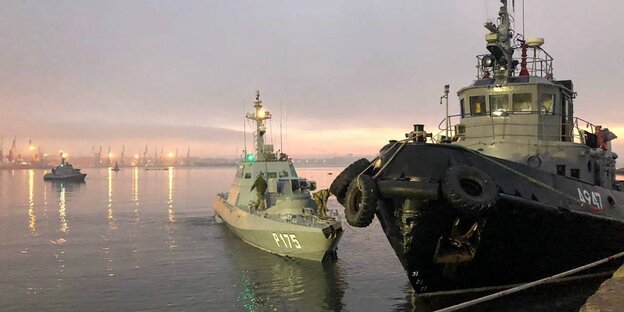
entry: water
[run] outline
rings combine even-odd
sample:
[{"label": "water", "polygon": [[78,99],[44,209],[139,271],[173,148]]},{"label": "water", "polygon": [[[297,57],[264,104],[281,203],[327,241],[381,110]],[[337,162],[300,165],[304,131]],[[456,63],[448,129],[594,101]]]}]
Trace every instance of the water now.
[{"label": "water", "polygon": [[[323,264],[280,257],[256,249],[241,241],[223,225],[214,223],[212,201],[217,193],[227,190],[235,172],[233,167],[218,168],[189,168],[157,171],[123,168],[119,173],[105,169],[85,168],[88,180],[83,184],[66,184],[43,182],[43,170],[0,171],[0,311],[302,311],[402,311],[411,307],[412,291],[401,267],[377,222],[365,229],[352,228],[345,224],[345,234],[339,246],[337,261]],[[318,182],[319,188],[327,188],[341,168],[298,169],[300,174]],[[328,204],[331,210],[339,207],[333,197]]]},{"label": "water", "polygon": [[[247,245],[231,233],[224,225],[215,223],[212,202],[217,193],[227,190],[235,172],[233,167],[218,168],[189,168],[153,171],[125,168],[118,173],[104,169],[86,168],[87,182],[82,184],[66,184],[43,182],[43,170],[0,170],[0,311],[425,311],[474,298],[468,295],[424,300],[414,295],[402,268],[376,220],[368,228],[353,228],[343,222],[345,232],[338,250],[339,259],[335,262],[319,263],[276,256]],[[600,283],[599,279],[574,283],[571,287],[538,288],[474,307],[467,311],[576,311]],[[299,174],[318,182],[319,189],[327,187],[342,168],[299,168]],[[333,196],[327,205],[343,214]]]}]

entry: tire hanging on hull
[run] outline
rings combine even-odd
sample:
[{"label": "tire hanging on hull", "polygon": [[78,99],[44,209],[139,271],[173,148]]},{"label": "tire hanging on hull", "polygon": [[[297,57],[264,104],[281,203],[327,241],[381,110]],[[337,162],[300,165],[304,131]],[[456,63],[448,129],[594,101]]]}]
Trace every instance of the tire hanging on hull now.
[{"label": "tire hanging on hull", "polygon": [[377,202],[379,198],[376,182],[373,178],[366,174],[362,174],[350,183],[345,200],[345,214],[348,224],[357,227],[365,227],[371,224],[374,218],[377,207]]},{"label": "tire hanging on hull", "polygon": [[496,204],[498,197],[498,192],[496,184],[485,172],[475,167],[461,165],[457,166],[451,166],[446,172],[442,182],[442,194],[452,207],[456,209],[462,215],[475,217],[484,215]]},{"label": "tire hanging on hull", "polygon": [[370,166],[370,162],[365,158],[361,158],[353,163],[347,167],[335,178],[330,187],[331,193],[335,195],[338,201],[341,205],[346,206],[345,201],[348,189],[353,180],[361,173],[367,170]]}]

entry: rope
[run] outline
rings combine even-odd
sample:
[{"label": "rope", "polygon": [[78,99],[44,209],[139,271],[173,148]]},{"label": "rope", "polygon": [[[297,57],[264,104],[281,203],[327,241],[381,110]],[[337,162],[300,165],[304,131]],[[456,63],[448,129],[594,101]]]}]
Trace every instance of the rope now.
[{"label": "rope", "polygon": [[530,288],[544,284],[549,281],[570,275],[615,260],[624,256],[624,251],[611,256],[591,263],[571,270],[566,271],[561,273],[528,283],[506,290],[459,304],[435,311],[436,312],[448,312],[455,311],[481,303],[502,297],[511,294]]},{"label": "rope", "polygon": [[373,178],[377,178],[383,171],[394,159],[398,153],[402,150],[404,146],[408,143],[409,139],[404,139],[394,143],[392,146],[383,153],[376,157],[371,163],[363,172],[358,175],[358,179],[362,173],[367,171],[371,166],[374,166],[374,162],[378,159],[380,159],[398,144],[401,143],[401,145],[388,160],[373,177]]},{"label": "rope", "polygon": [[[496,291],[505,290],[522,285],[523,284],[510,284],[512,285],[491,286],[466,289],[462,289],[446,291],[442,291],[432,292],[420,294],[417,296],[424,298],[430,298],[442,296],[457,295],[464,295],[470,293],[480,293],[492,291]],[[568,282],[582,280],[599,278],[613,275],[613,272],[604,272],[589,274],[579,275],[552,280],[544,283],[545,284],[565,283]]]}]

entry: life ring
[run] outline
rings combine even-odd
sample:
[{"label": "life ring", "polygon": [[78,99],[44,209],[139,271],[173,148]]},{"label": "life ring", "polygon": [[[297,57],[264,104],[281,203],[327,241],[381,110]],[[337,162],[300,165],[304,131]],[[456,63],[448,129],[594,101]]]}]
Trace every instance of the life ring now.
[{"label": "life ring", "polygon": [[462,165],[458,166],[451,166],[447,171],[442,181],[442,194],[452,207],[459,211],[461,214],[473,216],[481,215],[485,213],[496,204],[498,197],[498,192],[497,187],[493,180],[483,171],[475,167]]},{"label": "life ring", "polygon": [[331,184],[330,189],[331,193],[335,195],[339,203],[346,207],[345,200],[348,188],[351,183],[358,175],[364,171],[370,166],[370,162],[367,159],[363,158],[356,161],[344,169],[334,180]]},{"label": "life ring", "polygon": [[368,175],[363,174],[351,182],[347,191],[346,197],[345,214],[348,224],[357,227],[365,227],[371,224],[374,218],[375,212],[377,208],[378,194],[377,186],[375,180]]}]

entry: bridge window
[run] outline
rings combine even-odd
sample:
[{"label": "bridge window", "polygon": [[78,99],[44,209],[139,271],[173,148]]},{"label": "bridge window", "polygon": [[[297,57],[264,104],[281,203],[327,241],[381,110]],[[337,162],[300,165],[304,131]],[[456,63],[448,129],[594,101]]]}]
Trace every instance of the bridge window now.
[{"label": "bridge window", "polygon": [[532,94],[530,93],[521,93],[517,94],[513,94],[513,111],[516,112],[530,113],[532,110]]},{"label": "bridge window", "polygon": [[465,106],[465,103],[464,98],[461,98],[460,101],[460,105],[461,115],[462,119],[465,115],[465,113],[467,110]]},{"label": "bridge window", "polygon": [[275,172],[269,172],[268,174],[268,178],[275,178],[277,177],[277,173]]},{"label": "bridge window", "polygon": [[510,111],[509,100],[509,98],[507,94],[501,94],[499,95],[490,95],[489,99],[490,103],[490,107],[492,112],[505,112]]},{"label": "bridge window", "polygon": [[472,96],[469,98],[470,102],[470,108],[471,116],[475,116],[484,115],[487,113],[485,96]]},{"label": "bridge window", "polygon": [[543,94],[541,95],[540,104],[540,112],[545,115],[553,114],[554,112],[553,108],[554,108],[555,95],[553,94]]}]

